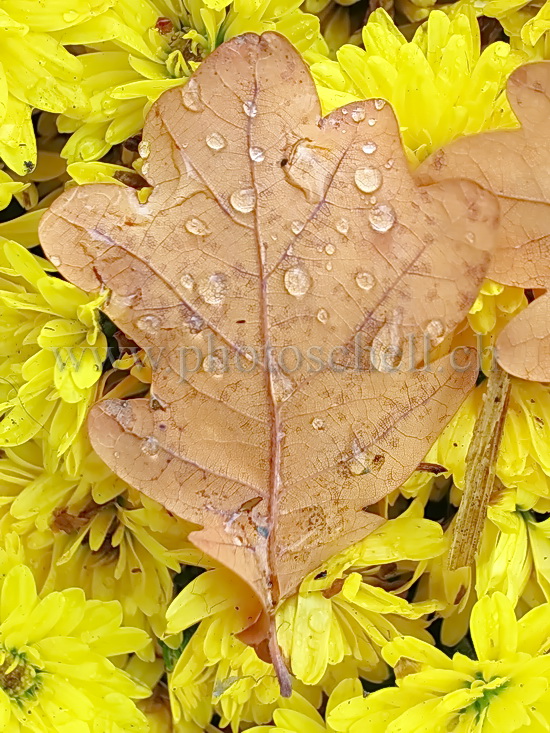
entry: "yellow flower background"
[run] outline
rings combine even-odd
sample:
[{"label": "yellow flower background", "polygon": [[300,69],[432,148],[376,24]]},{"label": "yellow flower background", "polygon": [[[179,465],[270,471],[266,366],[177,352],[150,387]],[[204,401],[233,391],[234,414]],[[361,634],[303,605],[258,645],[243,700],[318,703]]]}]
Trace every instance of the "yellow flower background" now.
[{"label": "yellow flower background", "polygon": [[[503,0],[380,0],[0,0],[0,729],[9,733],[215,733],[223,731],[261,733],[498,733],[550,730],[550,386],[514,379],[496,467],[497,486],[488,508],[475,566],[452,571],[446,565],[464,485],[467,452],[487,386],[483,378],[426,456],[425,463],[443,467],[437,476],[420,470],[376,509],[389,520],[366,539],[330,559],[302,582],[299,591],[276,609],[278,639],[293,680],[293,696],[282,699],[273,667],[239,639],[253,603],[248,588],[193,547],[187,537],[192,528],[114,476],[94,453],[85,434],[88,410],[100,398],[143,396],[149,393],[150,367],[143,355],[125,351],[124,338],[101,312],[107,293],[86,293],[61,279],[39,249],[37,230],[43,211],[67,187],[107,181],[139,189],[144,201],[150,192],[142,175],[141,129],[150,105],[166,90],[186,83],[205,57],[223,42],[245,32],[277,31],[289,39],[309,64],[325,113],[351,101],[380,96],[395,108],[405,149],[412,169],[441,146],[463,135],[518,126],[504,91],[509,74],[522,63],[550,58],[550,1]],[[461,343],[494,344],[496,335],[528,302],[528,292],[487,280],[455,338]]]}]

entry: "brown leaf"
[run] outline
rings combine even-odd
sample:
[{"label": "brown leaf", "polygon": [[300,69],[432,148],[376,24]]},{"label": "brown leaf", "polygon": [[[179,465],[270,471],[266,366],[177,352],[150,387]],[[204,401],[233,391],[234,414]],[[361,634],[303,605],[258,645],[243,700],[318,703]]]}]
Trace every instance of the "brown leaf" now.
[{"label": "brown leaf", "polygon": [[[104,310],[125,334],[148,352],[152,366],[154,405],[145,399],[104,401],[92,410],[88,428],[95,449],[117,474],[176,514],[205,527],[191,535],[192,542],[249,582],[268,613],[326,558],[371,532],[382,520],[366,510],[409,476],[475,381],[476,371],[449,357],[429,371],[369,372],[353,367],[355,335],[373,347],[376,364],[383,367],[385,346],[392,362],[407,337],[424,332],[436,343],[464,317],[485,273],[496,220],[495,200],[471,182],[453,181],[419,189],[408,172],[393,112],[379,100],[354,103],[323,120],[313,82],[297,52],[279,35],[235,37],[208,58],[185,87],[168,91],[153,107],[146,122],[141,150],[149,155],[143,173],[154,188],[146,204],[140,203],[134,190],[103,184],[73,188],[56,200],[40,227],[44,249],[66,278],[89,291],[105,286],[112,292]],[[305,364],[285,368],[279,363],[285,346],[287,361],[302,354]],[[182,376],[182,353],[190,359]],[[331,348],[336,353],[332,364],[326,361]],[[315,360],[323,349],[322,369]],[[251,360],[252,348],[262,358]]]},{"label": "brown leaf", "polygon": [[[489,277],[501,283],[528,288],[548,288],[550,283],[550,157],[550,140],[547,133],[550,116],[550,62],[541,62],[520,67],[510,76],[507,92],[511,105],[521,124],[519,129],[483,133],[459,139],[433,154],[417,171],[420,182],[426,184],[458,176],[474,180],[498,196],[501,209],[501,220],[498,245],[488,272]],[[550,302],[545,294],[504,328],[497,341],[498,361],[509,373],[528,379],[550,381]]]}]

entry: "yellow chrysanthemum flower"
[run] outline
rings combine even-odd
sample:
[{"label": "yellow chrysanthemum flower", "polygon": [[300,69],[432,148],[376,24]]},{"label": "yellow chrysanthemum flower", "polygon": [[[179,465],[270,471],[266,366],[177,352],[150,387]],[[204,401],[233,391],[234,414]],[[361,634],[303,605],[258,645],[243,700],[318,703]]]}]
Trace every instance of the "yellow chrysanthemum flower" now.
[{"label": "yellow chrysanthemum flower", "polygon": [[63,44],[81,44],[96,51],[79,57],[84,69],[84,89],[90,100],[91,111],[68,110],[59,120],[60,131],[73,133],[63,152],[70,162],[97,160],[105,155],[112,145],[122,142],[142,129],[145,115],[153,102],[167,89],[184,84],[203,58],[223,41],[247,31],[258,32],[275,30],[288,37],[301,53],[324,54],[326,46],[320,34],[318,18],[300,11],[298,0],[111,0],[109,9],[96,17],[61,31],[57,36]]},{"label": "yellow chrysanthemum flower", "polygon": [[8,733],[43,733],[50,730],[89,733],[114,733],[147,731],[146,719],[133,701],[150,696],[150,690],[113,665],[109,658],[138,651],[149,641],[143,630],[122,626],[122,612],[119,603],[87,600],[82,589],[74,588],[38,596],[32,572],[21,561],[21,553],[14,538],[8,536],[7,541],[11,550],[0,549],[0,727]]},{"label": "yellow chrysanthemum flower", "polygon": [[512,603],[500,592],[479,599],[472,611],[471,632],[477,659],[471,659],[457,652],[451,659],[441,651],[417,639],[405,637],[390,642],[383,650],[384,659],[395,669],[397,686],[376,691],[365,698],[356,697],[339,704],[328,716],[328,723],[340,733],[356,733],[367,730],[373,733],[440,733],[445,730],[466,733],[495,733],[533,730],[547,731],[550,724],[550,658],[547,654],[550,643],[550,604],[545,604],[534,609],[517,622]]},{"label": "yellow chrysanthemum flower", "polygon": [[[387,668],[379,653],[387,640],[406,633],[431,641],[422,617],[439,608],[434,602],[410,603],[402,596],[422,573],[428,560],[444,551],[441,527],[433,522],[410,515],[389,521],[362,541],[336,556],[303,581],[299,593],[280,604],[276,618],[278,641],[295,678],[302,683],[330,689],[343,678],[360,671],[362,677],[379,682],[387,677]],[[260,660],[254,651],[235,637],[255,619],[258,604],[248,588],[223,569],[214,569],[199,576],[185,587],[171,605],[167,614],[167,632],[175,633],[199,624],[198,628],[176,665],[171,682],[177,717],[186,717],[204,726],[214,710],[237,731],[239,720],[259,723],[266,722],[279,699],[279,689],[272,666]]]},{"label": "yellow chrysanthemum flower", "polygon": [[325,112],[350,102],[365,98],[380,97],[391,103],[397,115],[405,148],[412,163],[417,164],[438,148],[460,136],[488,129],[512,128],[518,126],[504,92],[508,75],[523,61],[520,54],[512,52],[508,44],[501,42],[493,43],[481,52],[479,28],[474,10],[467,7],[455,12],[433,11],[409,43],[385,11],[380,8],[371,14],[363,30],[364,49],[345,44],[337,53],[337,61],[321,60],[311,66]]},{"label": "yellow chrysanthemum flower", "polygon": [[[259,726],[248,729],[248,733],[332,733],[333,729],[328,725],[315,707],[299,693],[294,692],[289,699],[282,699],[273,714],[273,725]],[[342,680],[336,687],[327,700],[325,715],[328,718],[336,707],[349,700],[358,697],[363,697],[363,688],[358,678]]]},{"label": "yellow chrysanthemum flower", "polygon": [[[16,531],[29,549],[29,563],[43,593],[75,585],[83,588],[89,598],[121,601],[125,623],[142,628],[153,638],[164,634],[166,610],[174,595],[173,578],[184,561],[197,562],[202,556],[185,542],[189,527],[153,501],[133,490],[111,472],[89,448],[77,477],[68,476],[62,469],[52,473],[43,467],[42,449],[37,441],[30,441],[19,447],[6,449],[0,460],[0,535]],[[150,644],[139,652],[150,659],[155,651]]]},{"label": "yellow chrysanthemum flower", "polygon": [[[106,296],[90,296],[73,285],[48,274],[53,271],[49,264],[28,252],[16,242],[0,239],[0,415],[0,447],[17,446],[35,437],[43,438],[46,447],[44,459],[51,470],[55,470],[61,457],[70,452],[82,426],[90,404],[94,401],[107,352],[107,342],[99,323],[99,309]],[[73,450],[70,458],[74,467],[78,462],[77,451]]]},{"label": "yellow chrysanthemum flower", "polygon": [[448,552],[454,529],[454,520],[445,532],[446,550],[444,554],[428,561],[426,571],[419,580],[415,595],[416,600],[430,599],[439,601],[441,605],[438,615],[443,618],[440,634],[441,643],[452,648],[464,637],[468,629],[470,614],[476,599],[496,591],[503,592],[514,606],[517,614],[521,616],[533,607],[550,601],[550,520],[538,521],[534,512],[515,509],[515,491],[502,488],[493,495],[489,505],[478,552],[473,567],[450,570],[448,566]]},{"label": "yellow chrysanthemum flower", "polygon": [[[510,398],[504,425],[502,441],[496,464],[496,475],[498,480],[515,494],[515,506],[521,510],[535,509],[540,512],[550,511],[550,387],[538,383],[512,379]],[[425,460],[444,466],[453,477],[455,486],[461,491],[464,483],[467,451],[472,437],[474,425],[482,403],[486,385],[482,382],[469,396],[428,453]],[[459,501],[460,494],[456,493],[455,504]]]},{"label": "yellow chrysanthemum flower", "polygon": [[4,171],[0,169],[0,211],[6,208],[10,204],[12,197],[23,192],[24,190],[28,188],[29,184],[19,181],[14,180]]},{"label": "yellow chrysanthemum flower", "polygon": [[22,175],[32,170],[36,163],[36,143],[31,114],[33,108],[59,113],[70,111],[75,114],[85,114],[87,101],[80,85],[82,66],[80,60],[65,49],[52,33],[91,16],[95,10],[104,9],[109,4],[107,0],[88,1],[76,0],[67,10],[67,5],[57,0],[50,0],[46,3],[14,0],[0,0],[0,29],[2,41],[0,45],[0,157],[12,169]]}]

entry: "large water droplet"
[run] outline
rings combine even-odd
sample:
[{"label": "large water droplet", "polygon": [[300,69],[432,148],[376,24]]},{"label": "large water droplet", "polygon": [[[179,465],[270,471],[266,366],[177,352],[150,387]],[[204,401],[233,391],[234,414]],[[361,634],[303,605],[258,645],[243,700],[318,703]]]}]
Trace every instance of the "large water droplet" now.
[{"label": "large water droplet", "polygon": [[228,288],[228,284],[226,275],[222,273],[214,273],[205,279],[200,281],[197,285],[198,292],[205,303],[212,305],[221,305],[224,301],[226,297]]},{"label": "large water droplet", "polygon": [[226,140],[219,132],[213,132],[208,134],[206,138],[206,143],[209,148],[215,151],[222,150],[226,145]]},{"label": "large water droplet", "polygon": [[304,226],[301,222],[297,221],[293,221],[291,225],[291,229],[293,233],[297,235],[301,233],[303,230]]},{"label": "large water droplet", "polygon": [[203,221],[195,217],[193,217],[185,222],[185,227],[188,232],[195,235],[200,236],[205,236],[211,232]]},{"label": "large water droplet", "polygon": [[327,310],[322,308],[318,310],[317,315],[317,320],[323,324],[327,323],[329,318],[329,314]]},{"label": "large water droplet", "polygon": [[296,297],[301,297],[305,295],[309,289],[311,284],[311,280],[309,275],[305,270],[300,267],[293,267],[286,271],[284,277],[284,283],[287,290],[290,294]]},{"label": "large water droplet", "polygon": [[153,457],[159,454],[160,447],[159,443],[156,438],[152,436],[148,436],[141,444],[141,451],[146,455]]},{"label": "large water droplet", "polygon": [[355,171],[355,183],[360,190],[366,193],[372,193],[378,189],[379,189],[382,183],[382,174],[378,169],[370,167],[366,167],[364,168],[360,168]]},{"label": "large water droplet", "polygon": [[254,190],[250,188],[242,189],[235,192],[230,196],[230,203],[235,210],[244,213],[250,213],[254,209],[256,202],[256,198]]},{"label": "large water droplet", "polygon": [[180,281],[181,284],[184,288],[189,290],[193,288],[194,284],[194,280],[192,276],[190,274],[186,273],[181,276]]},{"label": "large water droplet", "polygon": [[363,145],[362,148],[363,152],[368,155],[372,154],[377,151],[377,147],[376,143],[370,141]]},{"label": "large water droplet", "polygon": [[265,157],[265,152],[262,148],[258,147],[251,147],[249,150],[250,159],[254,162],[260,163],[264,161]]},{"label": "large water droplet", "polygon": [[376,204],[369,212],[368,216],[371,227],[376,231],[384,233],[390,230],[394,224],[396,217],[395,212],[392,206],[388,204]]},{"label": "large water droplet", "polygon": [[349,229],[349,221],[345,218],[341,218],[336,224],[336,228],[338,232],[344,235],[348,233]]},{"label": "large water droplet", "polygon": [[248,100],[243,103],[243,108],[244,112],[247,116],[252,118],[256,117],[257,113],[257,107],[255,101]]},{"label": "large water droplet", "polygon": [[185,107],[191,111],[201,111],[203,107],[202,101],[200,95],[200,88],[196,78],[191,77],[183,89],[182,96],[182,100]]},{"label": "large water droplet", "polygon": [[356,122],[360,122],[365,119],[366,114],[364,109],[362,107],[358,107],[354,109],[353,109],[351,113],[351,118]]},{"label": "large water droplet", "polygon": [[154,315],[146,315],[138,319],[136,323],[139,328],[144,331],[150,333],[155,333],[159,328],[161,324],[161,317]]},{"label": "large water droplet", "polygon": [[317,417],[311,421],[311,423],[312,427],[316,430],[323,430],[325,426],[324,422],[321,418]]},{"label": "large water droplet", "polygon": [[362,290],[368,291],[372,289],[375,283],[375,278],[371,273],[367,272],[358,272],[355,277],[356,283]]}]

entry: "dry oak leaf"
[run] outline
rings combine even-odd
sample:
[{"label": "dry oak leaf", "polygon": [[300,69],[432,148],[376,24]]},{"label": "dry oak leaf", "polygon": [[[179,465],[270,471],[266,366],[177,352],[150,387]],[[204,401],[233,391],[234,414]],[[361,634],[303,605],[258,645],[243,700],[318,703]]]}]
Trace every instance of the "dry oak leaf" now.
[{"label": "dry oak leaf", "polygon": [[[41,240],[46,253],[67,279],[88,291],[109,288],[106,313],[128,337],[152,354],[154,406],[144,399],[103,401],[92,409],[88,427],[95,450],[119,476],[178,515],[204,527],[190,535],[194,544],[238,574],[255,590],[269,619],[278,602],[296,589],[302,578],[328,557],[371,532],[383,520],[365,509],[407,479],[473,384],[477,371],[447,357],[430,371],[380,373],[351,367],[349,358],[356,333],[375,346],[377,360],[386,343],[392,350],[408,336],[426,331],[437,342],[464,317],[485,273],[497,215],[495,199],[471,182],[454,181],[418,189],[408,171],[393,111],[379,99],[349,105],[324,119],[309,71],[292,45],[275,33],[234,38],[209,56],[186,86],[165,93],[148,114],[140,150],[148,158],[143,172],[154,191],[143,204],[133,190],[101,183],[71,189],[58,198],[42,221]],[[305,363],[280,367],[283,346],[288,357]],[[335,361],[312,369],[332,349]]]},{"label": "dry oak leaf", "polygon": [[[521,124],[519,129],[488,132],[461,138],[433,154],[417,171],[420,182],[425,184],[461,176],[475,181],[499,197],[501,216],[497,246],[488,273],[489,277],[501,283],[527,288],[541,288],[547,290],[550,286],[550,135],[550,62],[539,62],[520,67],[510,77],[507,88],[509,101]],[[536,381],[550,381],[550,297],[545,293],[504,327],[497,341],[497,358],[502,367],[511,374]]]}]

